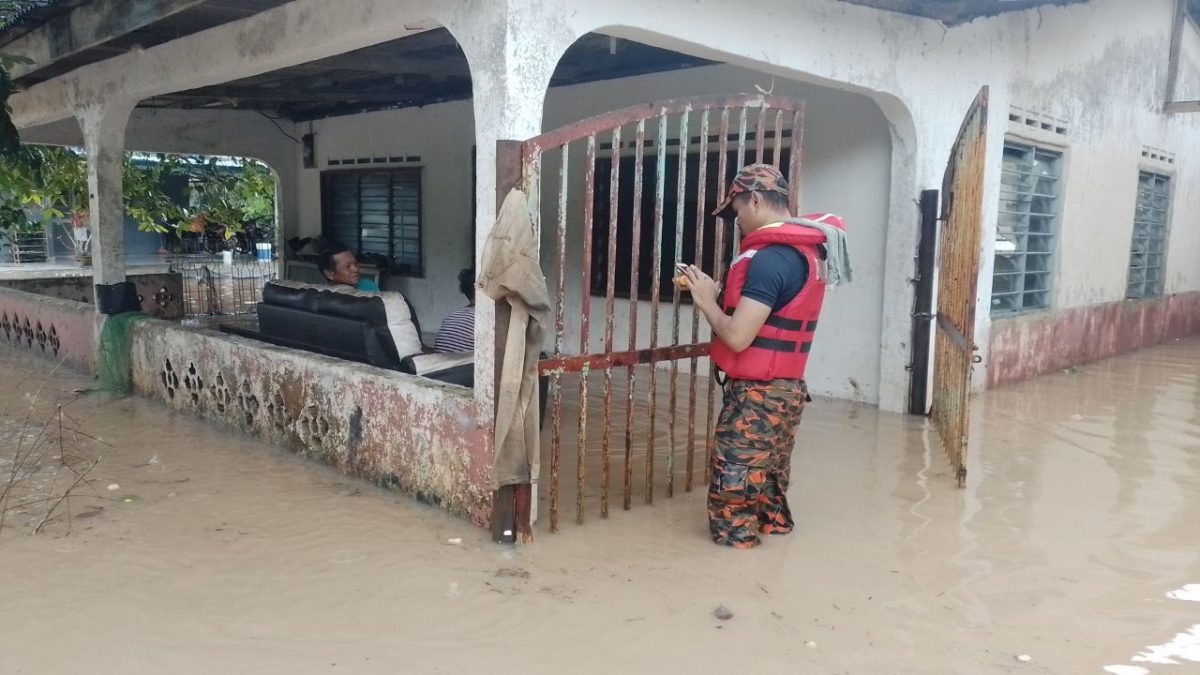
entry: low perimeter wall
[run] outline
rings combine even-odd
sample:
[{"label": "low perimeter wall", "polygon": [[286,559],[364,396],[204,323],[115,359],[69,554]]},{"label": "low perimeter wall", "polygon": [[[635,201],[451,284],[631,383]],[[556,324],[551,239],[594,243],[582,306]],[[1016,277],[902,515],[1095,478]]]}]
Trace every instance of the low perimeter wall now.
[{"label": "low perimeter wall", "polygon": [[[178,320],[184,317],[182,276],[177,273],[141,273],[133,272],[126,278],[134,283],[143,311],[156,318],[168,320]],[[2,281],[0,286],[56,298],[90,304],[94,303],[94,289],[92,275],[81,276],[36,278]]]},{"label": "low perimeter wall", "polygon": [[62,362],[87,373],[96,373],[95,343],[104,317],[96,314],[93,305],[70,300],[66,300],[0,287],[0,341],[19,350],[57,362]]},{"label": "low perimeter wall", "polygon": [[191,412],[328,464],[345,473],[403,492],[488,528],[491,520],[491,421],[469,389],[214,332],[149,319],[134,328],[132,362],[135,392],[161,400],[173,409]]}]

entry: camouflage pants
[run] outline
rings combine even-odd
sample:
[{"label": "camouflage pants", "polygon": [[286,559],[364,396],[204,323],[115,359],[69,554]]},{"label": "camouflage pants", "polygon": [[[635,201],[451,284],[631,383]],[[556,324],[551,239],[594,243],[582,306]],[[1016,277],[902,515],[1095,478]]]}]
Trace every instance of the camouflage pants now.
[{"label": "camouflage pants", "polygon": [[730,379],[724,387],[724,404],[715,429],[715,444],[707,506],[711,535],[716,543],[741,548],[750,548],[759,544],[759,534],[787,534],[794,525],[785,494],[789,485],[791,455],[797,427],[809,395],[805,383],[799,380],[746,381]]}]

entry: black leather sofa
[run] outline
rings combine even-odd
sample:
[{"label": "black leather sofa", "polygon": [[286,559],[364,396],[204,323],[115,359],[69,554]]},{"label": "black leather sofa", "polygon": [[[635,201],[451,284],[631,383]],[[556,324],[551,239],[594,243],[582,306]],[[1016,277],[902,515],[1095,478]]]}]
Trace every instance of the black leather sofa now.
[{"label": "black leather sofa", "polygon": [[[271,281],[264,286],[262,302],[257,304],[258,330],[231,323],[218,326],[222,332],[251,338],[284,347],[302,350],[467,387],[474,386],[474,355],[470,352],[451,354],[434,353],[422,343],[419,322],[411,305],[402,294],[361,292],[343,287],[317,286],[295,281]],[[547,397],[548,377],[539,379],[539,407],[543,421]]]},{"label": "black leather sofa", "polygon": [[422,344],[416,315],[406,298],[397,293],[381,294],[360,292],[349,289],[285,281],[272,281],[264,286],[262,302],[258,303],[258,330],[253,330],[233,324],[220,325],[222,332],[250,337],[270,343],[469,387],[473,386],[473,353],[441,354],[433,353]]}]

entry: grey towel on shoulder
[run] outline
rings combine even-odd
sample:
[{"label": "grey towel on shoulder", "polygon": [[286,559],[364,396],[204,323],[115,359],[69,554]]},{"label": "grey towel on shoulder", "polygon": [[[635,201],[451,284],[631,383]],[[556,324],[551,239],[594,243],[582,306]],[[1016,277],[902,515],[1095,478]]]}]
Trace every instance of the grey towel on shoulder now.
[{"label": "grey towel on shoulder", "polygon": [[[824,217],[820,220],[816,220],[804,218],[791,218],[785,222],[819,230],[826,236],[827,241],[826,246],[827,254],[818,275],[828,286],[837,286],[843,283],[849,283],[852,279],[852,272],[846,234],[844,230],[826,223]],[[827,214],[827,218],[833,215]]]}]

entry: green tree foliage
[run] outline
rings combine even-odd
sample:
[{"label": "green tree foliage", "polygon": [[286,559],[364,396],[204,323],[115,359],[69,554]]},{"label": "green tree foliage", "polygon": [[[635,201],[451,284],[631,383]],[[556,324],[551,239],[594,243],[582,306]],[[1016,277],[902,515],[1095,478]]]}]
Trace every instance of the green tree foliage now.
[{"label": "green tree foliage", "polygon": [[[248,224],[273,224],[275,212],[275,178],[266,165],[253,160],[187,157],[159,154],[155,155],[126,155],[123,170],[125,212],[136,221],[140,231],[163,233],[207,232],[228,240],[245,231]],[[18,218],[16,213],[40,215],[40,222],[67,221],[75,227],[86,227],[86,215],[89,207],[86,157],[76,149],[51,146],[21,145],[0,163],[0,229],[9,230],[29,221],[28,217]],[[168,193],[168,179],[172,177],[187,177],[189,197],[185,205]]]}]

